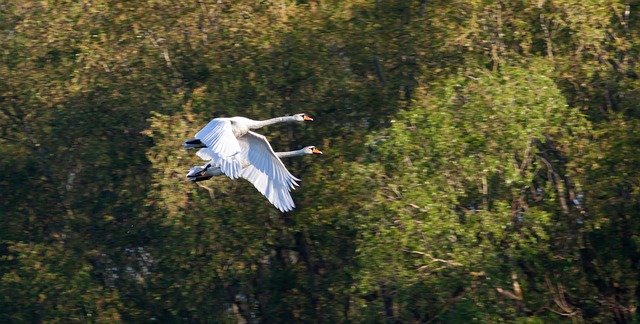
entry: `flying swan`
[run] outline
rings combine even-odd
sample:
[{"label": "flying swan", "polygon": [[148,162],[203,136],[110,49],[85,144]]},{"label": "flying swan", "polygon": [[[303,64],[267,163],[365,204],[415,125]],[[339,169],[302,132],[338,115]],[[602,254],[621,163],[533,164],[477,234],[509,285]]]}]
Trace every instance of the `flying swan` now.
[{"label": "flying swan", "polygon": [[[185,148],[201,148],[196,154],[204,160],[211,160],[215,165],[219,165],[222,172],[232,179],[238,178],[243,170],[240,155],[242,151],[240,139],[246,136],[252,129],[256,129],[278,123],[286,123],[310,121],[314,119],[303,113],[295,114],[297,115],[280,117],[259,121],[243,117],[220,118],[216,118],[212,120],[194,136],[196,137],[188,140],[183,143]],[[261,161],[263,163],[261,171],[265,172],[270,175],[275,175],[276,166],[266,164],[269,160],[254,154],[248,154],[253,155],[253,159]],[[255,142],[259,140],[261,135],[252,132],[251,139],[245,140],[245,146],[250,142]],[[284,175],[288,174],[283,165]],[[264,142],[270,147],[265,138]],[[266,149],[264,153],[269,152]]]},{"label": "flying swan", "polygon": [[[265,137],[251,132],[239,139],[243,150],[240,158],[242,170],[240,177],[250,181],[258,191],[262,194],[277,208],[283,212],[292,210],[295,206],[291,197],[290,191],[299,179],[294,177],[289,173],[281,162],[280,158],[284,158],[323,153],[314,146],[308,146],[299,150],[284,152],[274,152]],[[219,166],[210,161],[204,165],[192,167],[187,175],[188,179],[193,182],[203,181],[224,174]],[[264,166],[257,165],[266,160],[268,163],[277,165],[276,172],[281,177],[269,177],[270,171],[264,172]],[[259,160],[255,159],[255,155],[266,156],[270,158]],[[255,139],[256,143],[251,144],[256,135],[262,139]]]},{"label": "flying swan", "polygon": [[[212,163],[207,163],[201,166],[195,166],[190,169],[186,177],[193,182],[198,182],[208,180],[215,176],[219,176],[225,174],[221,171],[220,166],[213,165]],[[292,151],[280,152],[275,152],[275,155],[279,158],[285,158],[309,155],[320,154],[324,154],[314,146],[308,146],[301,149]],[[249,165],[249,161],[245,160],[241,162],[243,169]]]}]

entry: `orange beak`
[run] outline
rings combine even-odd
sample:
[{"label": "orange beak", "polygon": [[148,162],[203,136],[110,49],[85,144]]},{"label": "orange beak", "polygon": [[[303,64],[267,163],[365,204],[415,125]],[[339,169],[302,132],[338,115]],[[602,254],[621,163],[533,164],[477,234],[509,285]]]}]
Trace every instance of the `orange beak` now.
[{"label": "orange beak", "polygon": [[321,151],[316,148],[313,148],[312,153],[315,154],[323,154]]},{"label": "orange beak", "polygon": [[313,118],[310,117],[306,115],[303,117],[304,122],[305,121],[313,121]]}]

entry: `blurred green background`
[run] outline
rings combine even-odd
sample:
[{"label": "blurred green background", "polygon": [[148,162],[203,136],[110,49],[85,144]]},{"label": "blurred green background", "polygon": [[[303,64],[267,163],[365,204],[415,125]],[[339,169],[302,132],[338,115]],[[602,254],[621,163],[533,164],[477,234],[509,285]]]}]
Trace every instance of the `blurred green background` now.
[{"label": "blurred green background", "polygon": [[[256,1],[80,0],[2,0],[0,10],[0,322],[178,322],[201,323],[371,322],[456,323],[631,322],[640,320],[640,2],[635,0],[542,0],[530,1],[450,0]],[[261,128],[277,152],[315,145],[326,154],[284,161],[290,171],[304,181],[293,194],[297,210],[282,215],[247,182],[218,177],[195,185],[184,178],[188,168],[203,162],[180,146],[212,118],[236,116],[263,119],[303,112],[315,117],[314,123]]]}]

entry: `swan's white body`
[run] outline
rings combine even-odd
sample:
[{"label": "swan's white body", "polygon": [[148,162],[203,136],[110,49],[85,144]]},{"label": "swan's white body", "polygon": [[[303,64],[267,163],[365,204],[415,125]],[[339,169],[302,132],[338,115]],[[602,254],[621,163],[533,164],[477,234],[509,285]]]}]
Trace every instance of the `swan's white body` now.
[{"label": "swan's white body", "polygon": [[[190,169],[187,175],[187,177],[190,181],[197,182],[210,179],[211,177],[223,175],[224,174],[221,170],[219,165],[214,165],[210,162],[200,166],[195,166]],[[313,146],[308,146],[299,150],[282,152],[275,152],[275,155],[279,158],[286,158],[293,157],[316,154],[321,154],[323,153]],[[247,167],[250,163],[246,160],[242,160],[242,166],[243,168]]]},{"label": "swan's white body", "polygon": [[298,114],[293,116],[280,117],[262,121],[257,121],[242,117],[222,118],[213,119],[195,135],[195,139],[186,141],[184,147],[203,147],[196,154],[212,166],[218,167],[219,171],[233,179],[240,177],[247,179],[273,204],[282,212],[291,210],[295,207],[289,191],[301,180],[291,175],[275,153],[265,137],[250,130],[277,123],[309,121],[313,119],[303,114]]},{"label": "swan's white body", "polygon": [[[195,139],[200,141],[203,145],[194,147],[203,147],[196,154],[204,160],[212,160],[214,164],[219,165],[222,172],[232,179],[238,178],[243,170],[239,153],[240,154],[242,150],[239,139],[245,136],[251,130],[278,123],[295,122],[300,122],[313,119],[303,114],[298,114],[291,116],[279,117],[261,121],[252,120],[244,117],[216,118],[211,121],[195,135]],[[187,143],[187,140],[184,147],[190,147]],[[249,139],[246,141],[255,141],[255,139]],[[262,136],[258,134],[252,133],[255,135]]]},{"label": "swan's white body", "polygon": [[[298,179],[292,176],[289,186],[284,182],[269,177],[267,173],[263,172],[261,167],[256,167],[252,163],[248,153],[243,150],[242,157],[248,158],[241,158],[242,171],[240,177],[244,178],[251,182],[274,206],[283,212],[292,210],[295,206],[291,197],[290,191],[297,183]],[[214,176],[218,176],[224,174],[220,166],[209,162],[204,165],[191,168],[187,176],[191,181],[196,182],[209,179]],[[323,153],[313,146],[309,146],[299,150],[286,152],[277,152],[273,153],[280,165],[282,163],[279,158],[284,157],[291,157]],[[248,150],[254,150],[257,154],[262,146],[249,146],[241,145]],[[249,137],[244,137],[239,141],[243,142],[245,138],[251,138],[253,132],[248,132]]]}]

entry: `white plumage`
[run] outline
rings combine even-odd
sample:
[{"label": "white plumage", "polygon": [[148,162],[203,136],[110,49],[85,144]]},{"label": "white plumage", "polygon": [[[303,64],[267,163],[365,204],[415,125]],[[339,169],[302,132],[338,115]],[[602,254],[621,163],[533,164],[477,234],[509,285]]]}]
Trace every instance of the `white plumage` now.
[{"label": "white plumage", "polygon": [[218,118],[212,120],[196,134],[195,138],[185,142],[184,147],[190,147],[201,148],[196,154],[204,160],[210,161],[205,170],[212,166],[232,179],[241,177],[251,182],[257,190],[265,196],[275,207],[284,212],[292,210],[295,206],[289,191],[294,188],[299,180],[290,173],[273,150],[266,137],[249,130],[277,123],[314,120],[303,113],[292,116],[275,118],[263,121],[257,121],[242,117]]},{"label": "white plumage", "polygon": [[232,179],[236,179],[240,174],[242,168],[240,162],[238,154],[242,151],[236,136],[242,136],[248,131],[248,127],[241,127],[245,125],[238,123],[232,123],[231,118],[219,118],[211,121],[202,129],[196,134],[195,138],[200,139],[207,147],[200,149],[196,154],[202,159],[215,161],[215,163],[220,165],[222,172]]},{"label": "white plumage", "polygon": [[[243,169],[240,177],[246,179],[252,183],[256,189],[266,197],[275,207],[284,212],[292,210],[295,206],[292,199],[290,192],[297,184],[298,179],[291,175],[286,169],[280,160],[283,157],[290,157],[315,154],[322,154],[322,152],[312,145],[299,150],[286,152],[278,152],[266,154],[261,154],[262,150],[267,150],[273,152],[270,145],[262,135],[255,136],[248,134],[244,138],[255,138],[256,143],[252,144],[252,140],[245,141],[241,139],[241,145],[243,148],[241,162]],[[187,176],[191,181],[196,182],[209,179],[214,176],[218,176],[223,174],[219,166],[210,162],[204,165],[191,168]],[[253,160],[247,155],[264,156],[268,156],[268,159]],[[268,167],[264,167],[265,163],[267,165],[275,165],[275,168]]]},{"label": "white plumage", "polygon": [[284,212],[291,210],[295,207],[289,191],[294,188],[300,180],[292,175],[286,168],[282,162],[276,155],[269,143],[265,137],[249,130],[247,134],[239,139],[240,144],[242,148],[241,156],[249,162],[249,165],[243,169],[240,176],[245,179],[251,182],[257,190],[267,198],[275,207]]},{"label": "white plumage", "polygon": [[244,117],[216,118],[212,120],[203,128],[197,133],[194,139],[188,140],[184,143],[185,148],[201,148],[196,154],[204,160],[211,160],[216,164],[220,165],[222,172],[232,179],[239,178],[242,168],[238,154],[242,151],[238,139],[243,137],[250,129],[256,129],[273,124],[280,123],[295,122],[312,121],[312,118],[303,113],[291,116],[279,117],[261,121],[252,120]]}]

